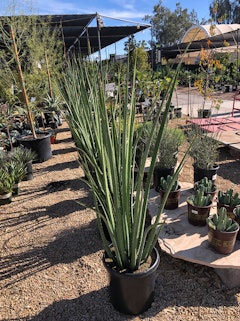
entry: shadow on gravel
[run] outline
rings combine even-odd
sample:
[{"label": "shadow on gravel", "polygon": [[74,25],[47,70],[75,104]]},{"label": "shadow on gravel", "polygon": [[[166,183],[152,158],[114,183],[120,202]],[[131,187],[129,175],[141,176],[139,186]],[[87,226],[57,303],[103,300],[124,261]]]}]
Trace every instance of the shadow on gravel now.
[{"label": "shadow on gravel", "polygon": [[[145,320],[153,321],[162,320],[178,320],[178,308],[182,313],[185,308],[199,307],[197,314],[192,313],[191,320],[205,320],[204,316],[206,312],[205,307],[212,308],[212,311],[207,311],[209,318],[210,314],[214,320],[219,318],[219,312],[218,307],[225,306],[229,307],[238,305],[236,298],[237,289],[229,290],[220,288],[208,268],[204,268],[200,266],[187,263],[183,265],[181,260],[174,259],[167,255],[162,253],[162,265],[160,264],[158,277],[156,283],[155,298],[152,307],[138,317],[122,314],[114,309],[109,299],[109,291],[108,287],[104,287],[97,291],[93,291],[71,300],[63,300],[55,302],[47,307],[38,314],[30,319],[32,321],[52,320],[59,321],[84,321],[88,320],[101,321],[107,321],[112,320],[116,321]],[[195,292],[200,292],[202,300],[199,303],[199,294],[195,296]],[[226,320],[227,316],[221,314],[222,319]],[[164,309],[164,316],[159,315]]]},{"label": "shadow on gravel", "polygon": [[230,181],[235,184],[239,184],[240,166],[240,160],[235,158],[230,153],[228,147],[224,147],[220,149],[219,160],[220,166],[218,171],[218,175],[225,179]]},{"label": "shadow on gravel", "polygon": [[76,148],[74,147],[67,147],[69,148],[65,148],[63,149],[61,148],[53,150],[52,153],[54,155],[64,154],[76,152]]},{"label": "shadow on gravel", "polygon": [[102,248],[100,238],[98,233],[96,220],[92,220],[89,224],[84,225],[80,228],[75,228],[67,229],[57,235],[55,239],[47,245],[42,247],[36,247],[28,251],[22,253],[3,256],[1,257],[0,268],[0,281],[9,280],[2,288],[8,287],[34,274],[51,266],[63,263],[70,263],[90,254],[98,251]]}]

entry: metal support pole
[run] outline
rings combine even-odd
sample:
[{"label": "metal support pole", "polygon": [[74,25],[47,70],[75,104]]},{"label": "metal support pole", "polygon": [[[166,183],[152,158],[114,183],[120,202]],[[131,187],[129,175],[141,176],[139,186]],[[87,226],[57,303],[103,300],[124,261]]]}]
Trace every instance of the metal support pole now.
[{"label": "metal support pole", "polygon": [[237,29],[237,88],[238,90],[239,82],[239,29]]},{"label": "metal support pole", "polygon": [[97,15],[97,25],[98,39],[99,55],[100,71],[102,77],[102,66],[101,51],[101,42],[100,31],[103,26],[103,20],[99,17],[101,16]]}]

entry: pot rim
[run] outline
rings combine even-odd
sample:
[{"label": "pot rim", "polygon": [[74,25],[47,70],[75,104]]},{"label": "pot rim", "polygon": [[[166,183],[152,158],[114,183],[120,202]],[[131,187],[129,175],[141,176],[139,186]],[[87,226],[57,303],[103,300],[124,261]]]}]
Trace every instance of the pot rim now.
[{"label": "pot rim", "polygon": [[[140,272],[136,271],[132,272],[121,272],[115,269],[111,268],[109,264],[107,263],[105,259],[106,257],[106,252],[105,250],[102,259],[104,265],[108,272],[114,275],[119,276],[121,275],[124,278],[143,278],[150,273],[151,273],[156,270],[157,270],[158,267],[160,262],[160,256],[159,252],[155,246],[152,253],[155,253],[155,260],[151,266],[146,270]],[[111,248],[111,243],[110,246]]]}]

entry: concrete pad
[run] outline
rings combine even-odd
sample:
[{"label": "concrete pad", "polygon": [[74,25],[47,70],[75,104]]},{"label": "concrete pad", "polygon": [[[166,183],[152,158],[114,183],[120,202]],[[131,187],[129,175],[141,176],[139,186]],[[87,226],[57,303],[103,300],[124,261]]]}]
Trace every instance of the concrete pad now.
[{"label": "concrete pad", "polygon": [[240,144],[240,134],[239,136],[238,132],[234,131],[227,131],[225,132],[221,132],[218,137],[218,141],[219,141],[224,144],[226,145],[233,144]]},{"label": "concrete pad", "polygon": [[[199,264],[208,266],[215,269],[218,274],[227,287],[240,286],[240,241],[236,241],[234,250],[231,254],[225,255],[217,253],[209,246],[207,233],[208,233],[207,225],[202,227],[192,225],[188,223],[187,212],[187,206],[186,199],[192,192],[192,184],[186,183],[180,183],[182,188],[179,208],[175,210],[163,210],[162,219],[165,220],[165,225],[159,239],[159,244],[162,250],[176,258]],[[155,190],[151,190],[149,202],[149,211],[154,220],[160,204],[160,196]],[[216,212],[216,204],[212,206],[211,213]]]}]

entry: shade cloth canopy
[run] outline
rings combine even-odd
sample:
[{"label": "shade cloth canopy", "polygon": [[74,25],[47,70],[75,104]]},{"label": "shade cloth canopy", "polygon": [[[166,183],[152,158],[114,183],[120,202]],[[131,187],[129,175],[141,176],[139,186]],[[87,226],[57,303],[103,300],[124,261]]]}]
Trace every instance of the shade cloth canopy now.
[{"label": "shade cloth canopy", "polygon": [[[72,50],[80,51],[83,56],[91,54],[96,52],[131,35],[150,27],[150,25],[142,24],[136,22],[135,25],[127,26],[103,26],[99,29],[98,19],[102,19],[100,15],[96,13],[92,14],[79,14],[57,15],[46,15],[46,17],[51,19],[50,28],[59,28],[59,33],[64,41],[66,53]],[[89,26],[96,18],[96,27]],[[45,17],[42,15],[36,15],[36,17]]]},{"label": "shade cloth canopy", "polygon": [[179,44],[167,47],[161,49],[161,56],[167,58],[175,58],[179,54],[183,53],[187,48],[187,52],[193,52],[201,50],[201,48],[210,49],[222,48],[230,46],[237,46],[240,39],[240,24],[233,24],[231,25],[218,25],[211,27],[210,25],[194,26],[189,29],[184,36],[181,43]]}]

